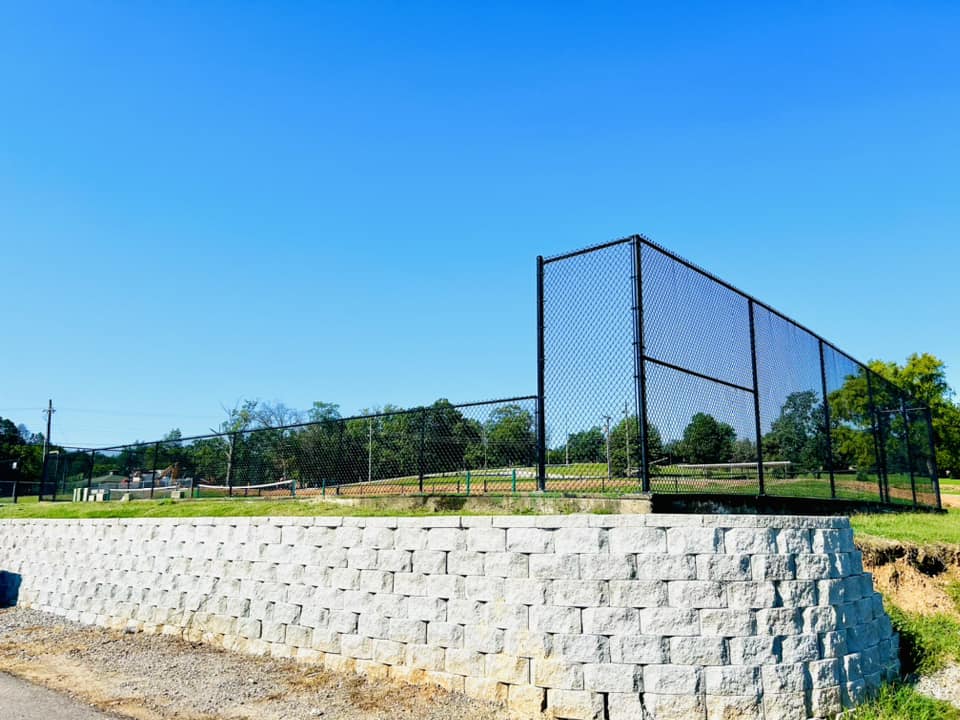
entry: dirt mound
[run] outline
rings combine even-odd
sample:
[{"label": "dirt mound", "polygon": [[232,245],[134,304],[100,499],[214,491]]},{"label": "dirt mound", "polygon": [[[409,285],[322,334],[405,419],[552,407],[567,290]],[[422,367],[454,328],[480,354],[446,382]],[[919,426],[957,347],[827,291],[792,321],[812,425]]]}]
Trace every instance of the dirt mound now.
[{"label": "dirt mound", "polygon": [[870,537],[857,537],[857,546],[862,552],[865,569],[873,574],[876,587],[893,604],[908,612],[929,615],[941,613],[960,619],[960,615],[955,588],[960,584],[960,547],[948,545],[919,545]]}]

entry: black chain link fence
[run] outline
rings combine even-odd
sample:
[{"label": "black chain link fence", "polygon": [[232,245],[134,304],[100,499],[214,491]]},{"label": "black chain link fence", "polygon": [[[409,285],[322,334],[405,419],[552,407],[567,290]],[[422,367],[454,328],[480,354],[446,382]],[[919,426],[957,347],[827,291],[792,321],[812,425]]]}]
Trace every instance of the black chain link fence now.
[{"label": "black chain link fence", "polygon": [[56,448],[49,451],[40,471],[32,473],[0,461],[0,496],[71,497],[75,492],[133,499],[184,493],[194,496],[468,494],[543,491],[582,493],[734,494],[879,501],[884,503],[940,506],[930,413],[901,390],[810,331],[757,300],[642,237],[637,236],[538,261],[538,396],[456,405],[441,400],[429,407],[277,427],[237,428],[234,432],[97,449]]},{"label": "black chain link fence", "polygon": [[110,500],[169,497],[173,493],[196,497],[407,495],[411,494],[503,494],[536,490],[536,397],[527,396],[487,402],[456,405],[441,400],[429,407],[346,418],[336,418],[281,427],[260,427],[182,439],[147,442],[100,449],[54,450],[48,454],[41,484],[25,484],[19,495],[41,494],[48,498],[72,498],[75,489],[88,498],[99,493]]},{"label": "black chain link fence", "polygon": [[889,382],[794,321],[643,237],[638,236],[538,261],[540,394],[542,406],[541,487],[547,490],[761,495],[864,500],[932,506],[940,506],[929,411]]}]

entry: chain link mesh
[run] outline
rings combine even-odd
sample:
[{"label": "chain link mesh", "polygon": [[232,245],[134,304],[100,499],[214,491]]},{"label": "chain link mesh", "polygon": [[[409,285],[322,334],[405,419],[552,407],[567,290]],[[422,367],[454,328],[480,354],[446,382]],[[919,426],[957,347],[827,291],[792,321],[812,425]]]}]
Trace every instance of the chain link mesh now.
[{"label": "chain link mesh", "polygon": [[[635,237],[550,259],[543,262],[543,371],[547,458],[547,488],[633,492],[642,487],[660,493],[731,493],[862,500],[937,505],[936,470],[926,409],[917,407],[902,391],[808,330],[701,269],[641,237]],[[637,442],[631,449],[627,436],[637,437],[646,435],[646,454]]]}]

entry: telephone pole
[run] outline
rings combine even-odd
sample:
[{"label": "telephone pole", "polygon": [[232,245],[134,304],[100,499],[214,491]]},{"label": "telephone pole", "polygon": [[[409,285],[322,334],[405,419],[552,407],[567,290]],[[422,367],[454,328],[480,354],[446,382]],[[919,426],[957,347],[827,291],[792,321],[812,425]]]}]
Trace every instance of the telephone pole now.
[{"label": "telephone pole", "polygon": [[[42,412],[46,415],[46,431],[44,438],[42,457],[42,464],[38,496],[39,501],[43,499],[44,492],[44,483],[46,476],[46,471],[48,460],[52,422],[52,417],[55,412],[52,402],[52,399],[48,399],[48,408]],[[54,487],[54,500],[56,491]]]}]

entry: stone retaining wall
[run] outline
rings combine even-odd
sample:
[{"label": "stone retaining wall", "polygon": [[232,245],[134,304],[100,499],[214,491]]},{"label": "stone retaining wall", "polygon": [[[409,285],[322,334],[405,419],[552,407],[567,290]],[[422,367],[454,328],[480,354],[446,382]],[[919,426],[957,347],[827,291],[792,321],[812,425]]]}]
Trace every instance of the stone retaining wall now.
[{"label": "stone retaining wall", "polygon": [[54,520],[0,521],[0,568],[19,580],[19,602],[86,623],[184,636],[241,651],[319,662],[331,669],[414,682],[430,682],[486,700],[505,702],[519,717],[602,718],[607,720],[741,718],[790,720],[832,716],[898,673],[897,639],[855,547],[847,518],[649,514],[398,518],[371,517]]}]

